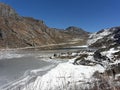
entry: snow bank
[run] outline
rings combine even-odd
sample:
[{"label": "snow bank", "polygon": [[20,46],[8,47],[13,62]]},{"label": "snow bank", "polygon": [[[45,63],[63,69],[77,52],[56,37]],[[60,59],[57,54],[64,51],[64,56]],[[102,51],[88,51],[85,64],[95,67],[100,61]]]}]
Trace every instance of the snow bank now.
[{"label": "snow bank", "polygon": [[24,87],[24,89],[22,90],[29,90],[27,89],[32,90],[67,90],[74,87],[75,90],[75,86],[78,84],[82,84],[90,80],[92,76],[95,71],[103,72],[104,70],[104,68],[103,67],[99,65],[93,66],[88,66],[78,65],[74,65],[68,62],[66,63],[62,63],[58,65],[58,66],[51,70],[46,74],[43,76],[42,77],[38,76],[34,83],[31,84],[33,85],[29,84],[28,86]]},{"label": "snow bank", "polygon": [[111,59],[115,58],[114,57],[114,55],[112,55],[120,50],[114,50],[116,49],[112,48],[110,50],[102,52],[101,54],[110,58]]}]

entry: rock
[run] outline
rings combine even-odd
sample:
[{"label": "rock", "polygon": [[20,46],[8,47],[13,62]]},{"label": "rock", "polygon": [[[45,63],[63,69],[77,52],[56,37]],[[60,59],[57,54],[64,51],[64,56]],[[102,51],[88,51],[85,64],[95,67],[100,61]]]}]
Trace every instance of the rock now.
[{"label": "rock", "polygon": [[75,64],[79,65],[81,61],[81,60],[85,60],[86,56],[87,57],[89,56],[87,54],[83,54],[81,55],[75,59],[73,64]]},{"label": "rock", "polygon": [[3,3],[0,3],[0,16],[7,18],[12,17],[13,18],[17,18],[15,19],[19,18],[20,18],[20,17],[13,8],[10,7],[10,6]]},{"label": "rock", "polygon": [[120,28],[118,28],[118,29],[114,31],[114,33],[115,35],[114,34],[115,42],[118,44],[120,44]]},{"label": "rock", "polygon": [[77,58],[75,60],[73,64],[78,65],[93,66],[97,64],[97,63],[90,60],[85,59],[90,55],[86,54],[83,54],[81,55]]},{"label": "rock", "polygon": [[119,51],[115,53],[114,54],[115,59],[120,59],[120,51]]},{"label": "rock", "polygon": [[79,65],[92,66],[96,65],[96,63],[89,60],[81,60],[79,63]]},{"label": "rock", "polygon": [[57,54],[52,55],[55,57],[57,57]]},{"label": "rock", "polygon": [[95,52],[94,52],[93,56],[95,61],[102,62],[102,61],[113,62],[106,56],[101,55],[100,51],[98,50]]}]

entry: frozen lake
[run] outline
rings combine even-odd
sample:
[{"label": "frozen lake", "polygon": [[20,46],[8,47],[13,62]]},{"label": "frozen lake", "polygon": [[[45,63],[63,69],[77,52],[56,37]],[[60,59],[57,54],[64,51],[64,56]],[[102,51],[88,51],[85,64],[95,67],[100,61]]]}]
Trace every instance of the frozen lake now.
[{"label": "frozen lake", "polygon": [[64,62],[65,61],[54,60],[50,60],[49,56],[53,56],[54,53],[59,53],[71,51],[76,51],[76,49],[62,49],[58,50],[48,50],[44,51],[30,50],[16,50],[0,51],[0,87],[16,80],[17,80],[21,77],[26,74],[29,74],[29,71],[39,69],[41,69],[41,73],[40,71],[39,75],[43,75],[44,74],[49,70],[54,67],[59,63]]}]

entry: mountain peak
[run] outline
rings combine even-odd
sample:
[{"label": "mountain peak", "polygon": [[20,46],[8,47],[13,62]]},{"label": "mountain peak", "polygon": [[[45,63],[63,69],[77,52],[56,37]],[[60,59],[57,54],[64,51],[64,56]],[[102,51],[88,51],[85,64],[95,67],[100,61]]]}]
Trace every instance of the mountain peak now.
[{"label": "mountain peak", "polygon": [[69,26],[71,27],[66,28],[66,30],[83,30],[83,29],[73,26]]},{"label": "mountain peak", "polygon": [[67,28],[66,29],[65,31],[70,33],[74,33],[76,35],[81,36],[85,36],[83,35],[88,36],[88,32],[87,32],[83,29],[78,27],[72,26],[71,26]]},{"label": "mountain peak", "polygon": [[18,15],[14,9],[8,5],[3,3],[0,3],[0,16],[8,18],[9,17],[18,17]]}]

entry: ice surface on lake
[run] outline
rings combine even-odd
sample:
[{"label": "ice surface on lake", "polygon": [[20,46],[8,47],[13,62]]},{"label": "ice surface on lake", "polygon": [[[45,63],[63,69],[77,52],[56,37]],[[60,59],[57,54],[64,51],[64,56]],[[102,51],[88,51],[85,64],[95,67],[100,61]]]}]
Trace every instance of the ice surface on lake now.
[{"label": "ice surface on lake", "polygon": [[16,54],[16,51],[5,50],[1,50],[3,51],[0,51],[0,59],[5,59],[18,58],[25,56],[21,54]]}]

